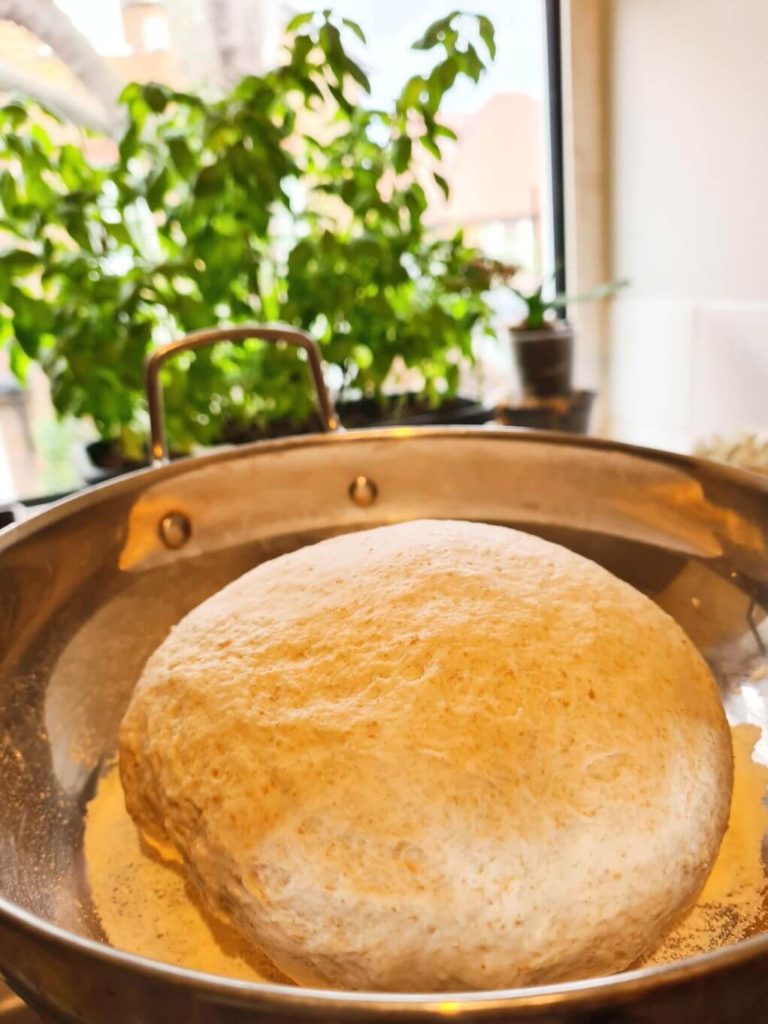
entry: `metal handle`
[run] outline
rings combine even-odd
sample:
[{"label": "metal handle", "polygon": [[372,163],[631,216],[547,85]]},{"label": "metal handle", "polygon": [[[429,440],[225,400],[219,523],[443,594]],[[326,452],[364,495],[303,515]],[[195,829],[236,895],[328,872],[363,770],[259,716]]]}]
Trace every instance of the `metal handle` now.
[{"label": "metal handle", "polygon": [[264,325],[252,324],[234,327],[216,328],[197,331],[163,345],[151,353],[146,363],[146,386],[150,424],[152,465],[161,465],[168,462],[168,453],[165,429],[163,395],[159,375],[162,364],[169,358],[183,351],[207,347],[221,341],[239,342],[251,339],[257,339],[274,343],[282,341],[306,351],[318,409],[324,430],[331,432],[339,429],[339,420],[323,378],[320,354],[317,344],[311,336],[300,330],[279,325]]}]

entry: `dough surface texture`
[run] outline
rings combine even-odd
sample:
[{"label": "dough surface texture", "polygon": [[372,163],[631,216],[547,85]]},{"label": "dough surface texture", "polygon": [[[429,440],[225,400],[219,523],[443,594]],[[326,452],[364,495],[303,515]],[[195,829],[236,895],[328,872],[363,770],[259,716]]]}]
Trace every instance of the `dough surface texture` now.
[{"label": "dough surface texture", "polygon": [[714,681],[696,649],[670,617],[644,596],[594,563],[561,547],[512,529],[466,522],[422,520],[336,537],[261,564],[186,615],[148,661],[120,730],[120,771],[129,812],[148,835],[174,845],[205,900],[299,984],[390,991],[452,991],[550,983],[620,971],[648,952],[694,900],[709,873],[727,822],[732,782],[731,739]]}]

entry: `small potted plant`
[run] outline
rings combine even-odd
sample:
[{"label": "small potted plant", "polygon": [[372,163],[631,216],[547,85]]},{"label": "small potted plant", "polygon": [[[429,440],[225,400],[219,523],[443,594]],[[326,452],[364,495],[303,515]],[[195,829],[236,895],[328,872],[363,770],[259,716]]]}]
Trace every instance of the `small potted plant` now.
[{"label": "small potted plant", "polygon": [[510,329],[514,355],[525,397],[531,399],[547,399],[555,397],[569,397],[572,392],[574,330],[567,321],[556,317],[555,310],[564,308],[571,303],[602,300],[628,284],[626,279],[605,283],[585,293],[576,296],[556,295],[548,299],[543,296],[544,282],[528,292],[512,287],[513,293],[525,303],[526,313],[524,319]]}]

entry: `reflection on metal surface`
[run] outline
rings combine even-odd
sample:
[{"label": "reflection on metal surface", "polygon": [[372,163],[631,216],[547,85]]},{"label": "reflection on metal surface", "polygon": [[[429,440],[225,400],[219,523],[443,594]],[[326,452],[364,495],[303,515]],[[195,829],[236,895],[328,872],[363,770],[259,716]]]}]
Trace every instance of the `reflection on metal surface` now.
[{"label": "reflection on metal surface", "polygon": [[[406,438],[363,432],[257,445],[167,467],[161,476],[148,475],[129,514],[127,539],[121,555],[121,567],[134,572],[175,559],[156,534],[156,522],[171,508],[183,508],[194,525],[195,534],[183,551],[184,558],[273,533],[276,521],[285,533],[320,527],[353,529],[358,517],[352,505],[340,508],[339,499],[364,466],[378,487],[377,509],[384,522],[424,515],[503,522],[522,521],[546,526],[567,523],[579,529],[654,545],[682,554],[717,560],[734,548],[745,564],[762,566],[768,583],[768,567],[754,536],[763,529],[755,509],[734,507],[728,533],[724,535],[721,495],[706,493],[701,479],[676,465],[652,463],[633,452],[601,451],[597,460],[593,450],[554,442],[504,444],[517,435],[481,428],[474,431],[415,431]],[[733,522],[743,523],[741,533],[749,537],[749,547],[741,546]],[[684,489],[686,502],[667,500]]]},{"label": "reflection on metal surface", "polygon": [[0,1024],[43,1024],[42,1019],[23,1003],[19,998],[0,982]]},{"label": "reflection on metal surface", "polygon": [[[49,510],[0,536],[0,889],[0,905],[0,964],[18,988],[65,1017],[90,1024],[195,1019],[224,1024],[291,1016],[300,1019],[436,1018],[451,1012],[464,1019],[489,1012],[552,1024],[598,1017],[620,1024],[684,1019],[694,1008],[697,1024],[760,1024],[768,1004],[768,934],[714,953],[707,959],[601,981],[508,993],[407,998],[387,995],[367,999],[353,994],[236,986],[200,976],[193,983],[173,968],[148,964],[106,949],[98,955],[76,937],[99,938],[82,871],[82,814],[101,764],[113,751],[118,721],[144,661],[176,620],[211,593],[264,559],[340,532],[417,517],[467,518],[520,526],[580,551],[649,594],[682,624],[712,665],[727,707],[763,731],[755,751],[768,752],[768,667],[765,656],[768,594],[768,485],[754,478],[682,458],[578,439],[481,428],[348,433],[281,441],[190,460],[117,481]],[[181,548],[169,548],[157,530],[163,515],[181,508],[195,528]],[[375,505],[361,508],[348,493],[362,466],[379,487]],[[47,930],[46,921],[65,927],[67,935]]]}]

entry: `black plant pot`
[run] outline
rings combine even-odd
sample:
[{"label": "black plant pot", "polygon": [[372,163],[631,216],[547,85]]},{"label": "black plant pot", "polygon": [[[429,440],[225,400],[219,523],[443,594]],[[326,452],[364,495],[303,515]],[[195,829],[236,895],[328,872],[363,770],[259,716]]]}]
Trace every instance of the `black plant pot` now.
[{"label": "black plant pot", "polygon": [[149,461],[142,461],[128,460],[122,455],[118,442],[113,440],[101,439],[85,445],[81,468],[81,474],[86,484],[93,485],[104,481],[147,466]]},{"label": "black plant pot", "polygon": [[516,328],[511,329],[512,345],[524,395],[528,398],[548,398],[558,396],[569,396],[572,392],[573,353],[574,333],[568,325],[553,324],[544,328],[535,330]]},{"label": "black plant pot", "polygon": [[[86,484],[92,485],[150,466],[148,453],[143,460],[128,459],[122,454],[118,440],[99,439],[84,446],[81,452],[79,462],[81,476]],[[171,451],[171,460],[184,457],[183,453]]]},{"label": "black plant pot", "polygon": [[486,423],[494,418],[495,409],[475,400],[460,396],[452,397],[436,408],[431,408],[418,393],[406,393],[388,397],[382,401],[372,398],[363,398],[351,401],[338,401],[337,408],[340,419],[344,426],[351,429],[360,429],[404,425],[408,426],[427,425],[469,425]]},{"label": "black plant pot", "polygon": [[[360,429],[399,425],[481,424],[494,419],[495,409],[462,396],[451,398],[436,409],[431,409],[418,393],[406,393],[385,399],[384,403],[372,398],[337,403],[337,410],[344,427]],[[94,484],[148,466],[149,460],[140,462],[123,459],[117,441],[101,439],[85,446],[82,476],[87,484]],[[293,435],[316,432],[322,429],[319,418],[313,414],[304,424],[291,421],[272,423],[266,431],[255,427],[227,430],[222,438],[222,444],[241,444]]]}]

